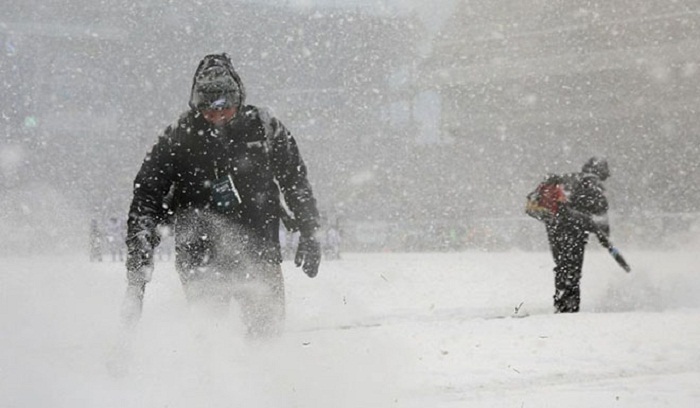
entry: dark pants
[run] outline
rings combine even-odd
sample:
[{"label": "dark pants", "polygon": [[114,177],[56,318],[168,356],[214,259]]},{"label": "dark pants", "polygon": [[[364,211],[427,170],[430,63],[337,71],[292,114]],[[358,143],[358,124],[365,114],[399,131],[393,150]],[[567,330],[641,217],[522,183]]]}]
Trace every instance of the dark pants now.
[{"label": "dark pants", "polygon": [[207,305],[214,313],[223,314],[228,310],[231,299],[236,300],[240,307],[242,320],[250,337],[257,338],[269,337],[281,334],[285,318],[285,291],[282,271],[280,263],[263,260],[257,255],[245,255],[229,246],[227,251],[210,251],[207,245],[190,245],[176,247],[176,267],[189,304]]},{"label": "dark pants", "polygon": [[580,285],[584,256],[584,252],[588,237],[588,233],[579,225],[573,224],[568,225],[562,223],[555,225],[548,225],[547,230],[549,242],[555,264],[554,272],[555,278],[554,308],[557,313],[574,313],[579,311],[580,305]]}]

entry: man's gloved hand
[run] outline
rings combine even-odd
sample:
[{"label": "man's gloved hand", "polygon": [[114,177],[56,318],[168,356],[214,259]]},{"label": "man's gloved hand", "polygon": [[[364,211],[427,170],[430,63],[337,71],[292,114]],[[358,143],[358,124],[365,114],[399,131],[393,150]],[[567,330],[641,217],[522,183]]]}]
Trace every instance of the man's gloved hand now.
[{"label": "man's gloved hand", "polygon": [[129,262],[134,258],[128,257],[127,260],[127,281],[131,284],[144,284],[150,282],[154,269],[152,257],[151,257],[146,260],[140,260],[137,262]]},{"label": "man's gloved hand", "polygon": [[317,275],[319,266],[321,259],[321,251],[320,244],[316,238],[312,235],[305,234],[300,236],[297,250],[295,258],[295,264],[297,267],[301,266],[305,274],[312,278]]},{"label": "man's gloved hand", "polygon": [[146,233],[139,233],[127,240],[128,251],[126,263],[127,273],[127,279],[129,283],[138,285],[148,283],[151,279],[154,268],[153,261],[153,247]]},{"label": "man's gloved hand", "polygon": [[608,236],[610,235],[610,226],[608,218],[606,213],[606,215],[598,216],[595,215],[591,217],[592,220],[596,228],[603,233]]}]

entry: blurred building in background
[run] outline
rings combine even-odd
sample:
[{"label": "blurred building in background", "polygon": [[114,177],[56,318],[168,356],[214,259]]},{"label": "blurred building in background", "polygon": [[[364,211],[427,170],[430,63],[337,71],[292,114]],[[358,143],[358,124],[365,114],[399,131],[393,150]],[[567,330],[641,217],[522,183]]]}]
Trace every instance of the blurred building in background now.
[{"label": "blurred building in background", "polygon": [[440,134],[459,151],[450,165],[458,167],[460,160],[478,163],[489,182],[476,184],[478,189],[493,191],[491,203],[509,203],[513,191],[522,194],[543,171],[573,171],[591,155],[607,155],[614,171],[609,183],[616,211],[697,211],[700,204],[700,188],[686,181],[700,179],[697,157],[699,147],[700,117],[697,113],[700,105],[700,4],[691,0],[668,1],[656,0],[646,1],[618,0],[582,5],[558,0],[512,1],[494,2],[461,2],[435,38],[432,52],[420,67],[420,86],[438,91],[441,103]]},{"label": "blurred building in background", "polygon": [[0,156],[1,228],[17,231],[12,240],[23,244],[41,234],[48,245],[60,243],[55,238],[71,228],[87,232],[88,220],[126,212],[135,173],[154,139],[186,108],[194,68],[205,53],[226,51],[231,55],[247,86],[250,103],[271,107],[301,143],[320,205],[328,219],[342,220],[344,249],[383,250],[437,250],[527,248],[541,247],[544,242],[530,242],[539,225],[522,217],[523,197],[546,172],[576,171],[591,154],[608,156],[613,173],[609,186],[613,215],[622,220],[616,233],[641,242],[659,231],[686,231],[692,223],[667,220],[692,219],[700,209],[698,119],[700,6],[689,0],[671,2],[618,0],[580,6],[557,0],[482,2],[444,0],[433,6],[400,7],[399,2],[321,2],[219,1],[204,5],[181,0],[132,2],[124,0],[104,3],[82,0],[47,2],[29,0],[4,5],[0,24],[2,91]]}]

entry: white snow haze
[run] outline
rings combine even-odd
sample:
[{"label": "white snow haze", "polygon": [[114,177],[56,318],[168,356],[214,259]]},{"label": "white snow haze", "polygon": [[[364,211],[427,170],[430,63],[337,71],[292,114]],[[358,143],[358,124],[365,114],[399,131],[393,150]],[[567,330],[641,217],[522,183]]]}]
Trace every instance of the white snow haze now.
[{"label": "white snow haze", "polygon": [[[0,289],[2,336],[0,340],[0,407],[189,407],[193,406],[320,407],[533,407],[565,405],[571,407],[695,407],[700,401],[700,304],[696,246],[692,251],[632,252],[627,255],[635,270],[627,275],[604,251],[590,250],[584,270],[582,313],[569,315],[553,315],[550,303],[553,286],[550,255],[543,252],[375,253],[345,253],[342,259],[325,261],[318,277],[311,280],[289,262],[283,263],[287,285],[288,320],[285,334],[266,343],[246,340],[235,303],[227,316],[217,318],[187,307],[172,262],[157,262],[154,281],[147,288],[144,316],[136,332],[126,337],[119,331],[118,312],[124,288],[123,267],[119,262],[90,263],[82,256],[4,258]],[[510,318],[517,306],[523,318]]]},{"label": "white snow haze", "polygon": [[[151,407],[412,407],[699,408],[700,402],[700,15],[698,0],[617,0],[574,2],[559,0],[282,0],[140,0],[21,0],[0,6],[0,408]],[[292,133],[301,151],[321,216],[322,228],[337,226],[342,238],[340,259],[325,258],[313,280],[285,259],[287,328],[278,339],[248,340],[235,302],[223,317],[187,305],[172,259],[157,257],[153,281],[147,285],[143,316],[134,331],[123,331],[118,320],[126,283],[124,260],[110,250],[124,249],[122,236],[102,248],[102,260],[89,259],[89,229],[123,224],[128,214],[135,176],[153,143],[187,109],[194,72],[202,56],[226,51],[247,88],[247,103],[269,108]],[[607,158],[612,176],[605,182],[612,240],[633,268],[627,274],[592,237],[585,252],[580,314],[553,313],[554,265],[543,225],[524,214],[525,196],[549,173],[577,172],[591,156]]]}]

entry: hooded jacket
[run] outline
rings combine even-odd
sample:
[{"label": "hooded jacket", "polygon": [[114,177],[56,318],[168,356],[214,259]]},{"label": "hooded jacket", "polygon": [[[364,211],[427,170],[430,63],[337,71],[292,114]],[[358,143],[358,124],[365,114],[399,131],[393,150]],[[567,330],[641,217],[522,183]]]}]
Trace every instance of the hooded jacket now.
[{"label": "hooded jacket", "polygon": [[577,235],[583,238],[590,232],[600,230],[608,235],[610,231],[607,215],[609,205],[605,193],[605,189],[601,179],[597,174],[583,172],[579,173],[570,173],[559,177],[567,182],[567,200],[553,219],[545,223],[549,232],[555,234],[563,233]]},{"label": "hooded jacket", "polygon": [[[173,222],[178,250],[178,257],[201,255],[192,253],[215,246],[222,250],[241,251],[267,262],[281,262],[279,238],[279,221],[282,214],[281,193],[302,234],[312,234],[319,226],[319,217],[305,165],[294,138],[282,123],[263,109],[245,104],[245,94],[242,82],[231,65],[230,69],[240,91],[240,107],[236,117],[223,127],[216,128],[209,124],[197,110],[191,109],[183,114],[177,122],[167,128],[147,155],[135,179],[133,198],[129,211],[127,244],[129,248],[128,270],[136,268],[150,257],[158,239],[155,229],[158,224],[168,221]],[[240,198],[240,204],[225,213],[217,209],[211,194],[216,181],[230,176]],[[224,239],[229,248],[221,248],[223,236],[235,236],[235,243]],[[193,84],[209,55],[200,65],[193,79]]]}]

